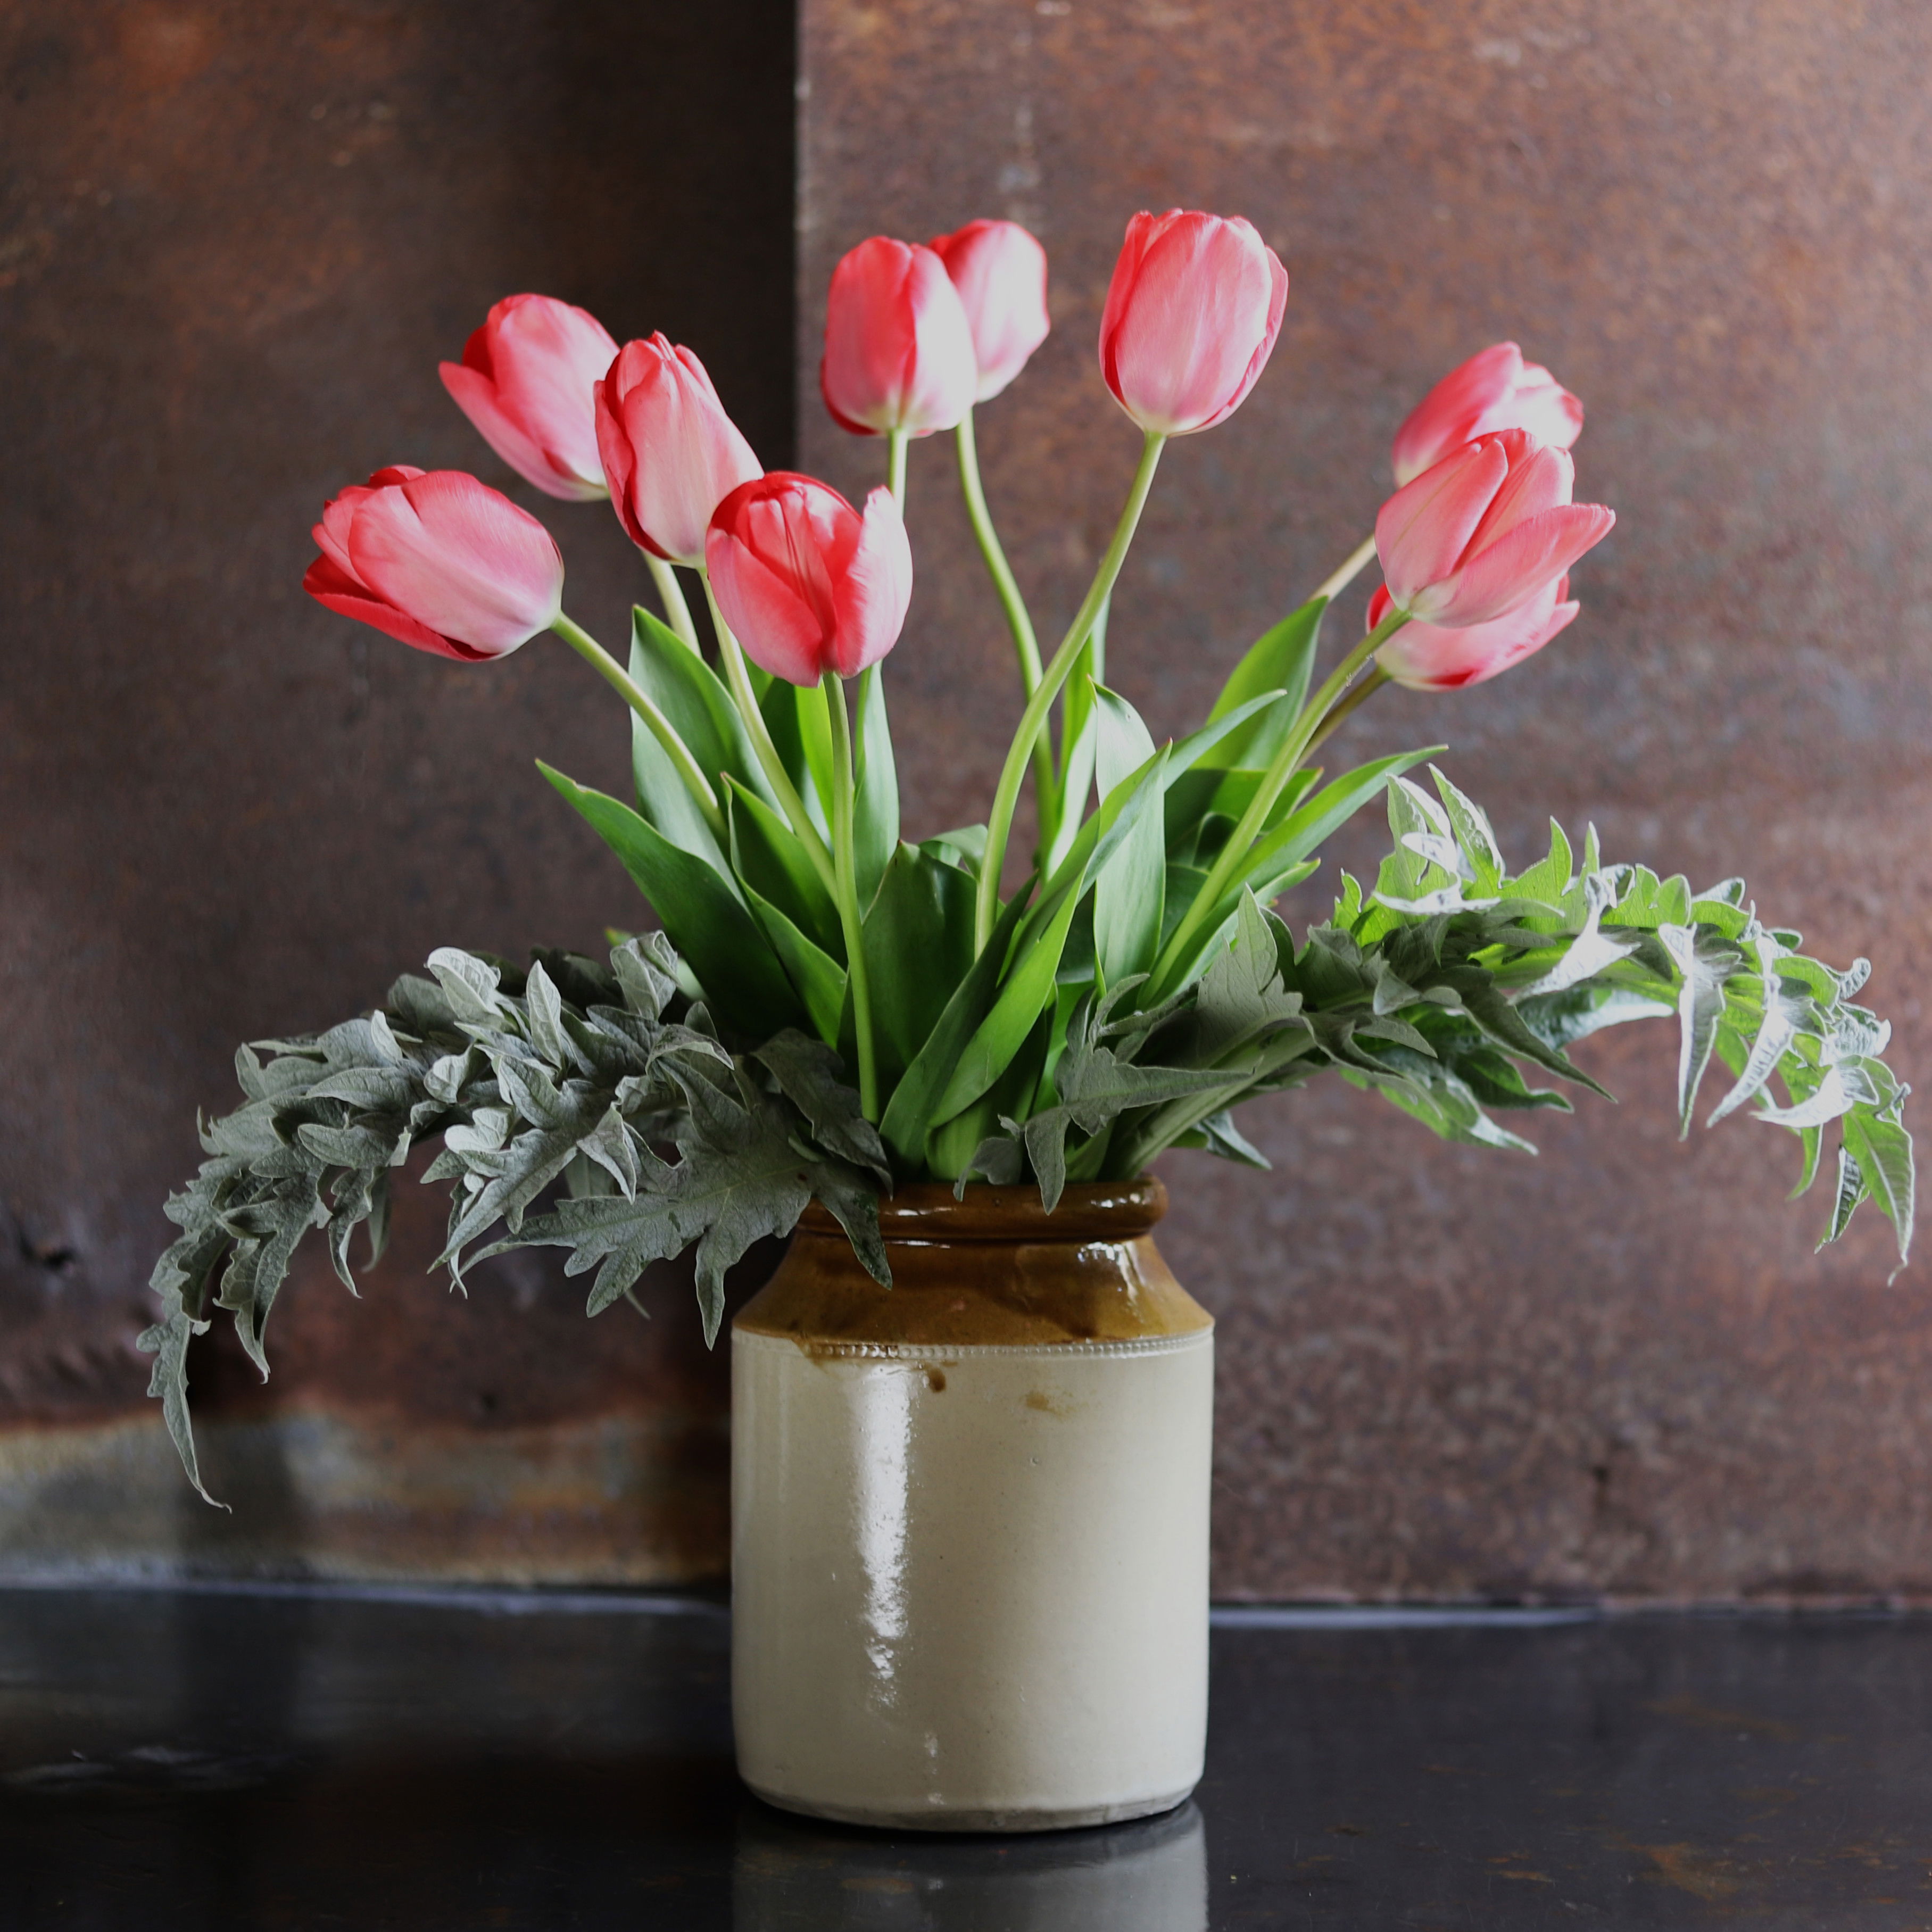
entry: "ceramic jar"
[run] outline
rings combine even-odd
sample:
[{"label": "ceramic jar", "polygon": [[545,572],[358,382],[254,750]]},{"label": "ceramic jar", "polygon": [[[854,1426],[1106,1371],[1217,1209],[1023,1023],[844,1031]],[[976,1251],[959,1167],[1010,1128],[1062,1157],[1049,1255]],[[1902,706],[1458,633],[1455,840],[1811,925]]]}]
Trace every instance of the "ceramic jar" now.
[{"label": "ceramic jar", "polygon": [[1186,1798],[1200,1776],[1205,1729],[1213,1322],[1168,1270],[1150,1235],[1166,1203],[1160,1182],[1070,1188],[1051,1216],[1033,1189],[907,1187],[880,1208],[894,1285],[884,1290],[861,1270],[837,1224],[814,1207],[774,1276],[733,1324],[733,1692],[739,1768],[754,1792],[788,1810],[864,1824],[946,1830],[1030,1830],[1112,1822],[1166,1810]]}]

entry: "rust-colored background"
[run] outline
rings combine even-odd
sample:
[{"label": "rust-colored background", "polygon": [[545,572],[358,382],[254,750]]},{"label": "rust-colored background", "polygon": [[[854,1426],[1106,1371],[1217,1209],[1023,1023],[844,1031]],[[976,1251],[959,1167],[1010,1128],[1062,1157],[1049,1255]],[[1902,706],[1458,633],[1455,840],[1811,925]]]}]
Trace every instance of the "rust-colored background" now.
[{"label": "rust-colored background", "polygon": [[[193,1109],[229,1105],[233,1042],[338,1018],[438,943],[590,944],[635,902],[527,764],[536,752],[596,783],[622,784],[624,728],[578,665],[546,644],[482,670],[434,662],[312,608],[296,589],[320,498],[381,460],[500,470],[434,376],[496,295],[533,286],[586,303],[622,338],[660,327],[697,347],[767,462],[791,442],[793,22],[772,0],[691,7],[282,1],[0,4],[0,324],[8,652],[0,707],[0,1568],[128,1566],[573,1578],[691,1578],[722,1568],[724,1385],[674,1278],[585,1330],[578,1289],[526,1257],[455,1307],[424,1274],[436,1204],[410,1214],[359,1307],[311,1264],[278,1304],[268,1390],[218,1348],[196,1370],[223,1517],[186,1498],[146,1404],[134,1353],[164,1192],[194,1162]],[[1045,632],[1069,613],[1118,508],[1134,443],[1093,368],[1099,302],[1126,215],[1178,202],[1249,214],[1294,279],[1275,362],[1234,420],[1173,448],[1118,604],[1109,674],[1162,731],[1192,723],[1240,648],[1354,544],[1385,489],[1387,437],[1413,399],[1454,361],[1509,333],[1587,400],[1580,486],[1622,520],[1576,577],[1583,618],[1532,664],[1453,700],[1384,695],[1338,750],[1450,739],[1450,768],[1522,854],[1549,813],[1698,883],[1744,869],[1760,905],[1835,959],[1868,951],[1910,1078],[1928,1036],[1913,971],[1928,915],[1932,458],[1932,22],[1911,2],[1090,4],[1087,0],[806,1],[800,69],[800,457],[854,490],[877,478],[879,452],[832,429],[814,398],[820,291],[839,250],[878,230],[918,237],[987,212],[1028,220],[1052,255],[1056,334],[980,430],[992,497]],[[1340,1090],[1251,1109],[1272,1177],[1176,1158],[1169,1258],[1223,1323],[1216,1583],[1237,1595],[1868,1596],[1932,1589],[1932,1307],[1918,1269],[1889,1287],[1879,1226],[1814,1261],[1822,1199],[1781,1208],[1794,1150],[1746,1120],[1676,1144],[1668,1030],[1636,1028],[1583,1049],[1624,1105],[1537,1123],[1540,1161],[1444,1148],[1378,1102]],[[1008,655],[936,442],[914,452],[914,617],[887,674],[914,832],[980,817],[1016,702]],[[574,614],[610,635],[644,580],[607,510],[537,502],[566,548]]]},{"label": "rust-colored background", "polygon": [[610,0],[19,0],[0,9],[0,342],[6,654],[0,709],[0,1566],[154,1564],[411,1574],[671,1578],[717,1574],[724,1561],[726,1365],[702,1349],[686,1286],[656,1282],[648,1328],[626,1308],[586,1328],[580,1290],[540,1260],[478,1282],[466,1306],[424,1270],[439,1246],[436,1196],[407,1197],[397,1250],[355,1304],[308,1256],[276,1306],[266,1390],[224,1340],[192,1372],[224,1517],[184,1492],[142,1394],[150,1363],[134,1354],[166,1194],[194,1165],[194,1110],[232,1106],[236,1042],[314,1027],[368,1006],[436,944],[596,946],[606,924],[637,922],[635,893],[533,769],[536,754],[608,789],[627,782],[625,714],[554,640],[476,669],[416,653],[315,607],[298,590],[322,498],[385,461],[472,468],[542,514],[566,549],[572,613],[614,641],[648,580],[607,507],[553,503],[514,479],[448,400],[436,374],[499,296],[533,288],[586,304],[622,339],[660,328],[697,347],[767,462],[790,454],[794,20],[784,0],[710,0],[703,8]]},{"label": "rust-colored background", "polygon": [[[1354,548],[1387,489],[1389,435],[1438,374],[1509,334],[1586,399],[1578,494],[1617,507],[1619,526],[1574,575],[1583,615],[1549,652],[1498,682],[1455,698],[1379,697],[1334,754],[1449,740],[1448,770],[1490,810],[1511,855],[1528,854],[1550,814],[1701,885],[1742,870],[1762,908],[1839,962],[1868,952],[1905,1078],[1928,1064],[1920,978],[1932,889],[1932,14],[1913,0],[923,0],[892,6],[806,0],[800,326],[802,459],[854,490],[878,477],[879,454],[833,428],[813,396],[823,286],[838,253],[877,230],[920,238],[988,213],[1034,226],[1052,260],[1054,336],[978,430],[990,498],[1048,638],[1066,622],[1119,508],[1136,442],[1098,380],[1094,348],[1106,279],[1128,214],[1178,204],[1247,215],[1284,257],[1293,285],[1273,363],[1233,419],[1171,448],[1114,606],[1108,674],[1163,735],[1197,722],[1240,649]],[[1221,1322],[1216,1586],[1261,1596],[1599,1592],[1665,1598],[1859,1594],[1932,1588],[1932,1286],[1922,1264],[1889,1287],[1881,1225],[1814,1261],[1822,1196],[1786,1208],[1795,1144],[1745,1119],[1676,1144],[1673,1036],[1653,1025],[1589,1042],[1582,1052],[1623,1104],[1534,1119],[1539,1160],[1444,1146],[1376,1100],[1345,1089],[1277,1098],[1244,1115],[1273,1177],[1177,1156],[1164,1251]],[[926,830],[982,817],[1015,701],[1009,652],[937,442],[913,451],[914,618],[887,672],[911,824]],[[1336,612],[1359,626],[1366,583]]]}]

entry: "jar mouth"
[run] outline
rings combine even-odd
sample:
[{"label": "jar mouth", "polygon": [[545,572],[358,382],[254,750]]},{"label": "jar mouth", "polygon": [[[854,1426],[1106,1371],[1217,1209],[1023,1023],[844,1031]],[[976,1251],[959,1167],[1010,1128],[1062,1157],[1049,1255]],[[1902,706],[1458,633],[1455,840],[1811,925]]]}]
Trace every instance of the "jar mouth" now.
[{"label": "jar mouth", "polygon": [[[1163,1217],[1168,1206],[1168,1191],[1159,1178],[1144,1174],[1132,1181],[1067,1185],[1052,1213],[1044,1209],[1037,1185],[968,1185],[963,1199],[956,1199],[951,1186],[938,1182],[906,1184],[878,1204],[881,1232],[886,1242],[1042,1244],[1095,1240],[1127,1242],[1147,1233]],[[799,1224],[801,1234],[844,1239],[843,1231],[825,1208],[814,1201]]]}]

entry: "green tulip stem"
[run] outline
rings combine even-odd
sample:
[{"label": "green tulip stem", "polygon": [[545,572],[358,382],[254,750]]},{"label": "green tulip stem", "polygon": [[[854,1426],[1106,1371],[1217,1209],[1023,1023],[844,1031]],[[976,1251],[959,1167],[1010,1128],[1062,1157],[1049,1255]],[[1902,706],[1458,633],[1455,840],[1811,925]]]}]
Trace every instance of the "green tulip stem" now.
[{"label": "green tulip stem", "polygon": [[879,1119],[878,1083],[871,1006],[856,884],[854,828],[856,784],[850,728],[842,682],[836,672],[827,670],[821,681],[830,715],[833,755],[832,846],[836,874],[835,897],[845,942],[848,981],[852,998],[862,1111],[868,1121]]},{"label": "green tulip stem", "polygon": [[1203,929],[1244,868],[1276,801],[1357,673],[1408,620],[1406,614],[1393,609],[1346,656],[1301,710],[1290,733],[1271,761],[1261,784],[1188,910],[1160,956],[1142,1001],[1150,1007],[1175,990],[1172,980],[1198,946]]},{"label": "green tulip stem", "polygon": [[745,668],[742,650],[718,604],[708,572],[700,571],[728,687],[740,712],[761,770],[826,890],[836,900],[837,888],[833,860],[814,825],[773,743]]},{"label": "green tulip stem", "polygon": [[592,665],[620,694],[655,736],[672,761],[714,836],[722,843],[727,838],[725,820],[712,785],[674,725],[652,700],[596,640],[560,611],[550,628]]},{"label": "green tulip stem", "polygon": [[1392,680],[1388,673],[1378,665],[1371,669],[1368,675],[1331,706],[1303,752],[1304,760],[1310,759],[1333,733],[1373,694]]},{"label": "green tulip stem", "polygon": [[644,554],[668,623],[674,632],[694,652],[701,652],[698,634],[687,602],[676,576],[675,566],[648,550]]},{"label": "green tulip stem", "polygon": [[1346,588],[1368,564],[1377,556],[1376,538],[1372,535],[1365,539],[1318,588],[1314,596],[1331,600]]},{"label": "green tulip stem", "polygon": [[[1029,614],[996,532],[985,498],[978,463],[974,412],[970,409],[957,427],[958,470],[965,506],[986,566],[1002,607],[1018,656],[1024,698],[1030,700],[1041,682],[1041,665],[1036,634]],[[1039,827],[1039,843],[1042,850],[1051,848],[1058,826],[1060,800],[1051,733],[1043,730],[1036,737],[1031,753]]]},{"label": "green tulip stem", "polygon": [[910,434],[902,428],[886,431],[887,451],[887,486],[903,516],[905,502],[907,454]]},{"label": "green tulip stem", "polygon": [[998,917],[1000,873],[1023,776],[1049,710],[1072,670],[1114,586],[1148,496],[1166,438],[1161,434],[1147,432],[1138,464],[1118,524],[1078,610],[1028,703],[1006,756],[996,790],[976,893],[975,953],[986,949]]}]

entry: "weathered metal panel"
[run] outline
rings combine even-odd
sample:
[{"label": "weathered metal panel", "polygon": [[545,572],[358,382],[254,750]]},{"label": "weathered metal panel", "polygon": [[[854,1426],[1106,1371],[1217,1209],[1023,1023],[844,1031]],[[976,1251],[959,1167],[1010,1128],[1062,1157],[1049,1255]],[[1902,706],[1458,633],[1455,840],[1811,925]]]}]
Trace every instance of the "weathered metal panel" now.
[{"label": "weathered metal panel", "polygon": [[[1134,436],[1099,382],[1093,347],[1112,256],[1131,212],[1178,204],[1248,214],[1287,261],[1294,286],[1274,364],[1234,419],[1172,449],[1116,608],[1109,675],[1162,733],[1198,719],[1239,649],[1353,548],[1386,490],[1388,436],[1436,376],[1484,344],[1512,334],[1588,401],[1579,494],[1618,508],[1618,530],[1576,573],[1582,620],[1532,664],[1457,698],[1382,698],[1336,751],[1450,740],[1450,768],[1522,854],[1551,813],[1700,884],[1744,868],[1761,908],[1838,961],[1868,951],[1908,1078],[1928,1039],[1915,968],[1928,932],[1932,717],[1932,16],[1910,1],[1629,0],[1618,6],[1359,0],[1098,4],[1090,0],[806,0],[800,369],[804,461],[855,490],[878,479],[880,452],[833,428],[814,393],[824,286],[838,253],[872,232],[920,238],[984,214],[1026,220],[1050,250],[1056,334],[979,428],[991,500],[1048,641],[1070,614],[1125,491]],[[1793,1149],[1746,1120],[1678,1148],[1668,1096],[1676,1048],[1666,1031],[1636,1028],[1582,1050],[1624,1105],[1538,1123],[1539,1162],[1442,1146],[1366,1096],[1288,1096],[1252,1110],[1272,1179],[1177,1156],[1163,1250],[1222,1325],[1216,1578],[1228,1592],[1305,1596],[1539,1592],[1721,1598],[1919,1594],[1932,1584],[1932,1310],[1922,1267],[1890,1286],[1881,1226],[1814,1262],[1822,1201],[1782,1208]],[[914,448],[909,507],[919,572],[910,626],[886,674],[916,832],[982,816],[1017,702],[1008,649],[951,485],[944,440]]]},{"label": "weathered metal panel", "polygon": [[639,922],[622,872],[532,769],[533,754],[612,789],[625,783],[628,724],[596,680],[548,640],[496,666],[462,668],[411,652],[314,607],[298,588],[323,496],[385,461],[473,468],[543,514],[567,550],[572,611],[608,638],[649,582],[607,508],[549,502],[511,478],[447,400],[435,373],[499,296],[532,287],[585,303],[622,338],[660,328],[698,346],[766,459],[789,455],[793,26],[788,6],[754,0],[693,8],[605,0],[533,5],[485,0],[137,0],[82,7],[23,0],[0,8],[0,448],[7,639],[0,716],[0,1565],[128,1564],[644,1579],[718,1573],[725,1561],[724,1378],[674,1286],[652,1291],[660,1320],[583,1322],[580,1288],[535,1264],[455,1306],[422,1270],[438,1244],[425,1201],[358,1307],[311,1266],[277,1305],[266,1391],[218,1342],[196,1372],[219,1492],[250,1505],[227,1520],[185,1496],[144,1396],[147,1270],[170,1233],[160,1204],[195,1162],[194,1111],[231,1105],[234,1042],[320,1025],[366,1006],[436,944],[596,946],[605,925]]}]

